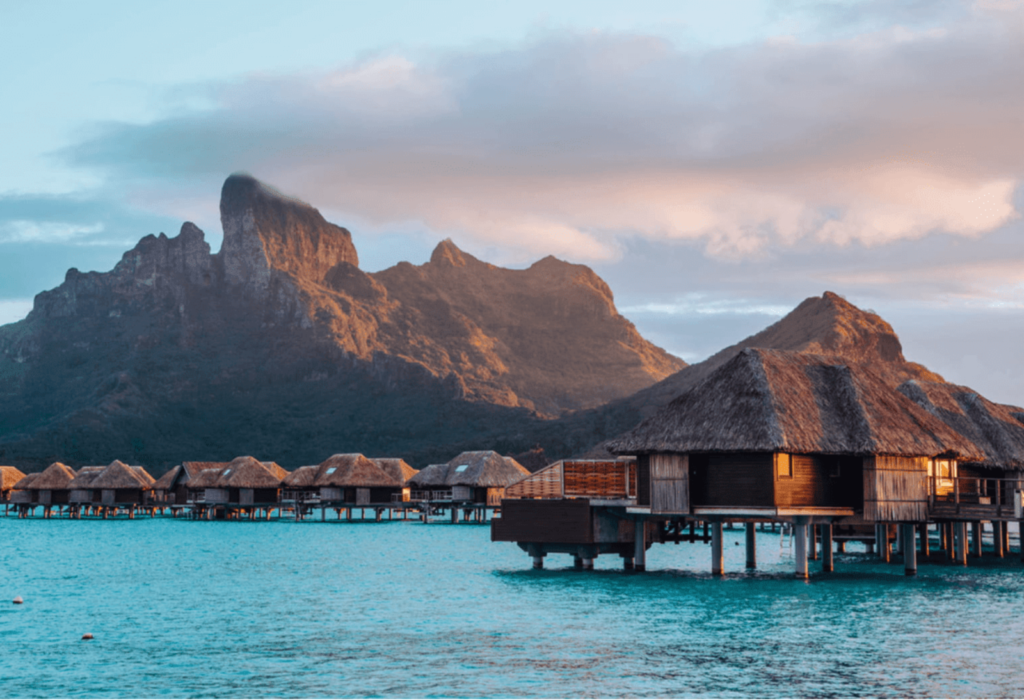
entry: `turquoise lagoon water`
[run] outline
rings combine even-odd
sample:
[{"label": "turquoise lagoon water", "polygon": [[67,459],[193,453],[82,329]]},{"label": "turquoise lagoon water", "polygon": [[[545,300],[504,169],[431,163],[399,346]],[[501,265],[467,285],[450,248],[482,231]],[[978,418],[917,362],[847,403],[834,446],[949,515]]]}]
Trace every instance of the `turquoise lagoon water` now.
[{"label": "turquoise lagoon water", "polygon": [[533,571],[528,556],[512,544],[489,542],[489,528],[477,525],[320,522],[197,522],[172,519],[49,521],[0,518],[0,697],[45,697],[594,696],[906,696],[1003,697],[1024,695],[1024,569],[1016,557],[964,569],[923,563],[916,578],[862,555],[837,556],[837,573],[795,581],[778,534],[759,533],[760,571],[745,573],[741,530],[726,531],[726,577],[709,577],[709,549],[702,544],[654,545],[645,575],[622,572],[619,557],[600,557],[593,572],[573,571],[568,555],[549,555],[544,571]]}]

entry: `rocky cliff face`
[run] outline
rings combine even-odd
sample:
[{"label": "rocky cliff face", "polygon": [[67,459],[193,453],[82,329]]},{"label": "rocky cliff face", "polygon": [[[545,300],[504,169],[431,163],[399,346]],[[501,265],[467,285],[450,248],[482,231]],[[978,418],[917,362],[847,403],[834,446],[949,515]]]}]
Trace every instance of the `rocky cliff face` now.
[{"label": "rocky cliff face", "polygon": [[104,461],[111,454],[160,467],[188,458],[226,459],[243,453],[260,454],[286,464],[304,463],[341,450],[437,459],[483,440],[527,450],[532,426],[555,416],[627,396],[686,365],[646,341],[617,313],[609,287],[588,268],[547,257],[526,270],[506,270],[477,260],[445,240],[425,265],[402,264],[373,275],[361,271],[349,231],[326,222],[315,208],[282,195],[247,176],[231,176],[223,185],[221,203],[224,244],[213,256],[201,230],[187,222],[177,237],[147,236],[108,273],[70,271],[61,287],[39,294],[27,320],[0,328],[0,456],[7,460]]}]

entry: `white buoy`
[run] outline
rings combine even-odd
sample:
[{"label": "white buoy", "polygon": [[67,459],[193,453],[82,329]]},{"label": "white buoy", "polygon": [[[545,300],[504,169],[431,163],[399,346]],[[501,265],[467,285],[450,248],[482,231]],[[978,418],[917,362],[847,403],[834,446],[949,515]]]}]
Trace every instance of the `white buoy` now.
[{"label": "white buoy", "polygon": [[14,604],[23,604],[23,599],[19,596],[14,598],[13,603]]},{"label": "white buoy", "polygon": [[82,636],[82,640],[91,640],[95,637],[90,633],[86,633]]}]

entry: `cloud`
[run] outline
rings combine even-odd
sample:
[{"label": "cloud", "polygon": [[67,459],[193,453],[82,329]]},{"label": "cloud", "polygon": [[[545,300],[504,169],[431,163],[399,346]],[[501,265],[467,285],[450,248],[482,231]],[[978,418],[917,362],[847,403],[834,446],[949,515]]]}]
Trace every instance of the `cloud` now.
[{"label": "cloud", "polygon": [[879,246],[941,232],[975,238],[1013,221],[1024,156],[1018,115],[1024,112],[1024,92],[1013,88],[1019,79],[1024,35],[1021,7],[997,8],[944,4],[937,26],[892,24],[913,9],[905,2],[887,15],[884,3],[857,10],[862,33],[814,42],[784,38],[730,48],[690,50],[657,37],[607,34],[550,34],[521,48],[418,56],[384,55],[322,73],[251,76],[236,82],[195,87],[193,96],[208,107],[141,124],[108,123],[60,154],[73,165],[98,169],[149,206],[185,215],[167,202],[210,200],[224,174],[243,169],[324,208],[379,229],[414,221],[478,249],[500,248],[510,258],[552,253],[590,262],[618,258],[628,238],[695,242],[712,256],[727,259],[763,258],[771,248],[815,241],[834,246]]}]

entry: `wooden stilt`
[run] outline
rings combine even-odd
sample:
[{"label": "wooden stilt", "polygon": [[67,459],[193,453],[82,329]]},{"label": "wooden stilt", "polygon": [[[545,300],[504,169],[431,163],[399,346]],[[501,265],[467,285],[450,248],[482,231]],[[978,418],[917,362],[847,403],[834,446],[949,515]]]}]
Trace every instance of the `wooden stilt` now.
[{"label": "wooden stilt", "polygon": [[808,579],[807,544],[807,526],[805,518],[797,518],[793,526],[795,535],[794,560],[795,573],[798,578]]},{"label": "wooden stilt", "polygon": [[902,532],[901,538],[903,547],[903,555],[906,575],[916,575],[917,571],[917,550],[915,538],[915,525],[910,523],[905,523],[900,525]]},{"label": "wooden stilt", "polygon": [[578,571],[583,570],[583,559],[578,555],[574,555],[574,569]]},{"label": "wooden stilt", "polygon": [[750,522],[746,524],[746,568],[751,569],[756,569],[757,565],[756,548],[756,538],[755,523]]},{"label": "wooden stilt", "polygon": [[1005,523],[1001,521],[992,521],[996,558],[1005,558],[1005,545],[1006,541],[1005,532]]},{"label": "wooden stilt", "polygon": [[820,531],[821,535],[822,569],[825,572],[831,572],[834,570],[833,547],[833,527],[831,523],[825,523],[820,525]]},{"label": "wooden stilt", "polygon": [[634,522],[635,532],[634,542],[635,546],[634,553],[634,567],[636,571],[641,572],[646,571],[646,551],[645,522],[642,518]]},{"label": "wooden stilt", "polygon": [[967,566],[967,523],[964,521],[954,523],[954,546],[955,564],[962,566]]},{"label": "wooden stilt", "polygon": [[889,539],[889,527],[888,523],[879,523],[880,548],[879,553],[882,560],[887,563],[891,563],[891,547]]},{"label": "wooden stilt", "polygon": [[982,523],[979,521],[971,523],[971,554],[976,557],[981,557],[983,553],[982,542]]},{"label": "wooden stilt", "polygon": [[815,561],[818,559],[817,536],[816,527],[812,524],[808,524],[808,559]]},{"label": "wooden stilt", "polygon": [[920,524],[921,536],[921,554],[926,557],[930,555],[929,526],[927,522]]},{"label": "wooden stilt", "polygon": [[711,569],[713,575],[722,575],[724,571],[723,542],[723,525],[720,521],[712,523],[711,527],[712,535],[712,564]]}]

